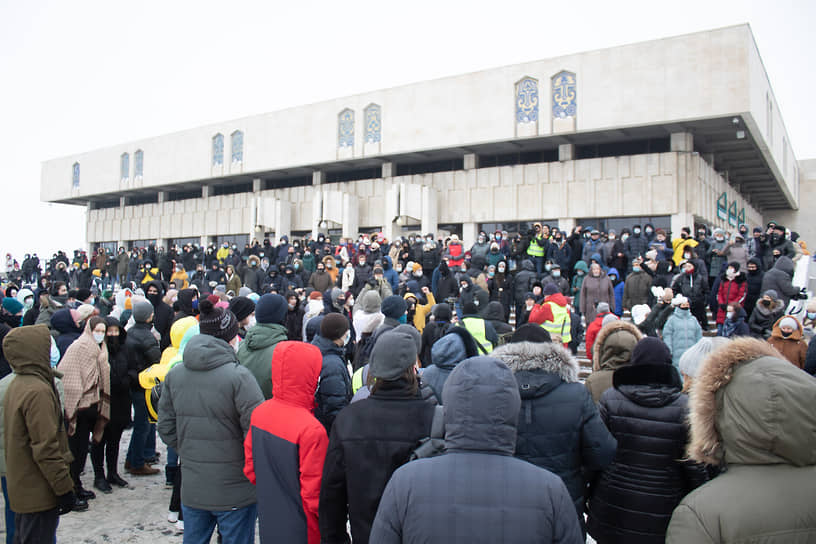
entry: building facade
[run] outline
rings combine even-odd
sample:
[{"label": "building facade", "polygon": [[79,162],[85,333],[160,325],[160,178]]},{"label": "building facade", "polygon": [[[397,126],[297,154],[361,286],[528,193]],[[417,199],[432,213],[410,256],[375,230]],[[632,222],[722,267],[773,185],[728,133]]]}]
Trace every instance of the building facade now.
[{"label": "building facade", "polygon": [[810,184],[814,169],[797,163],[749,25],[732,27],[515,65],[362,94],[221,123],[44,162],[42,171],[41,200],[87,206],[87,243],[112,246],[225,241],[243,243],[254,237],[326,233],[354,237],[360,232],[383,231],[388,238],[408,232],[457,232],[470,244],[480,229],[518,231],[534,221],[545,221],[566,230],[578,224],[610,228],[650,221],[678,233],[681,227],[698,223],[735,229],[738,224],[759,225],[769,218],[788,218],[792,226],[799,218],[801,169]]}]

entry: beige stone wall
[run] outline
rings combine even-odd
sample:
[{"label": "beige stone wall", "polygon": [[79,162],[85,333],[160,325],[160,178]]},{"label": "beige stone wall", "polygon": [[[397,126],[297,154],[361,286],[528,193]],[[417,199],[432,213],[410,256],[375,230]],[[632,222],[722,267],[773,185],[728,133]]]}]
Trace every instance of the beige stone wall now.
[{"label": "beige stone wall", "polygon": [[[488,168],[297,187],[145,205],[88,211],[88,242],[189,237],[207,235],[249,233],[255,224],[258,203],[280,201],[291,204],[290,231],[312,231],[320,218],[315,215],[315,199],[321,199],[334,211],[328,219],[339,221],[341,206],[354,210],[341,200],[344,193],[356,200],[357,227],[386,227],[395,216],[395,191],[389,189],[398,185],[430,187],[435,194],[435,210],[428,209],[433,200],[402,203],[410,216],[427,223],[472,223],[529,220],[546,218],[609,217],[669,215],[678,217],[679,223],[686,224],[694,217],[707,223],[733,229],[717,218],[716,200],[723,191],[738,202],[738,209],[745,207],[747,225],[762,224],[762,217],[696,153],[669,152],[651,154]],[[419,199],[422,191],[402,191],[403,198]],[[423,217],[434,212],[437,218]]]}]

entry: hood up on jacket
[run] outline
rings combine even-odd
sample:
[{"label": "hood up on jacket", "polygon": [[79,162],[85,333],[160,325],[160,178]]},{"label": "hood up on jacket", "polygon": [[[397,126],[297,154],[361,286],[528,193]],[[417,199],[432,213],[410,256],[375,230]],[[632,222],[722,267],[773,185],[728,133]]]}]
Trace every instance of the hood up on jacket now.
[{"label": "hood up on jacket", "polygon": [[752,465],[783,464],[802,466],[816,465],[816,393],[816,382],[786,360],[770,344],[754,338],[738,338],[711,353],[695,379],[690,398],[691,440],[687,454],[696,461],[715,465],[740,464]]},{"label": "hood up on jacket", "polygon": [[199,334],[192,337],[186,345],[183,354],[183,363],[186,368],[193,371],[208,371],[227,364],[238,364],[237,356],[232,346],[223,340],[204,334]]},{"label": "hood up on jacket", "polygon": [[511,456],[516,448],[518,416],[521,404],[517,383],[511,371],[503,362],[493,357],[472,357],[458,364],[446,381],[443,396],[445,431],[445,444],[448,451],[460,450],[489,452]]},{"label": "hood up on jacket", "polygon": [[82,330],[74,320],[70,309],[65,308],[55,312],[51,318],[51,324],[56,331],[62,334],[67,334],[72,333],[81,334]]},{"label": "hood up on jacket", "polygon": [[505,322],[504,315],[504,309],[501,302],[496,301],[492,301],[487,305],[484,316],[483,315],[484,319],[489,320],[500,322]]},{"label": "hood up on jacket", "polygon": [[528,259],[526,259],[522,261],[521,269],[526,271],[535,272],[535,267],[533,263],[533,262]]},{"label": "hood up on jacket", "polygon": [[564,383],[578,383],[579,365],[572,353],[559,344],[528,342],[507,343],[493,351],[491,355],[500,359],[516,374],[526,371],[541,371],[557,375]]},{"label": "hood up on jacket", "polygon": [[287,339],[287,332],[285,327],[281,324],[269,323],[258,323],[248,330],[242,344],[246,344],[246,348],[252,351],[262,350],[279,342]]},{"label": "hood up on jacket", "polygon": [[177,321],[172,325],[170,331],[171,345],[178,350],[180,347],[181,343],[187,332],[190,328],[198,324],[198,322],[194,317],[188,316]]},{"label": "hood up on jacket", "polygon": [[189,315],[193,315],[194,311],[192,304],[196,291],[192,289],[182,289],[178,292],[177,301],[179,311],[185,314]]},{"label": "hood up on jacket", "polygon": [[785,256],[780,256],[776,262],[773,268],[779,270],[783,272],[787,275],[792,278],[794,274],[794,263],[789,257]]},{"label": "hood up on jacket", "polygon": [[606,325],[600,330],[593,346],[593,371],[602,369],[615,370],[630,363],[632,351],[639,340],[643,338],[642,333],[633,323],[617,320]]},{"label": "hood up on jacket", "polygon": [[315,396],[322,367],[322,353],[316,346],[297,341],[285,341],[278,344],[274,349],[271,364],[271,377],[275,400],[295,405],[313,412],[315,405]]},{"label": "hood up on jacket", "polygon": [[445,369],[452,370],[459,363],[468,357],[466,346],[462,336],[458,334],[451,334],[457,330],[452,329],[451,333],[446,334],[432,345],[431,352],[431,361],[433,365],[441,369]]},{"label": "hood up on jacket", "polygon": [[576,272],[580,270],[581,271],[585,273],[585,274],[588,273],[588,266],[586,262],[582,260],[578,260],[573,267],[573,268]]},{"label": "hood up on jacket", "polygon": [[[773,326],[772,331],[772,337],[780,338],[781,339],[785,338],[782,334],[780,326],[781,321],[787,317],[793,317],[788,315],[784,315],[778,319]],[[795,319],[797,323],[797,329],[793,331],[791,335],[786,339],[795,340],[803,340],[803,327],[799,320]]]},{"label": "hood up on jacket", "polygon": [[3,340],[3,353],[11,368],[17,374],[26,375],[35,375],[50,383],[54,380],[50,363],[51,337],[48,327],[44,325],[34,325],[15,328],[6,334]]}]

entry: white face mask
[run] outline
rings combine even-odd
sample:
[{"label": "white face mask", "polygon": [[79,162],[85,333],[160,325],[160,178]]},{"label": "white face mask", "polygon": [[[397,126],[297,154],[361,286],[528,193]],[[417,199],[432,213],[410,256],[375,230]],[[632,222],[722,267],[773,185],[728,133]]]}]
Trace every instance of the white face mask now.
[{"label": "white face mask", "polygon": [[246,329],[249,329],[255,326],[256,324],[256,319],[254,315],[250,315],[252,316],[249,316],[247,326],[246,324]]},{"label": "white face mask", "polygon": [[230,344],[233,348],[235,352],[236,353],[237,353],[239,348],[240,343],[240,339],[237,335]]},{"label": "white face mask", "polygon": [[104,341],[105,337],[105,333],[102,333],[92,332],[94,340],[97,344],[101,344]]},{"label": "white face mask", "polygon": [[347,346],[350,341],[351,335],[349,330],[344,337],[343,344],[343,346]]}]

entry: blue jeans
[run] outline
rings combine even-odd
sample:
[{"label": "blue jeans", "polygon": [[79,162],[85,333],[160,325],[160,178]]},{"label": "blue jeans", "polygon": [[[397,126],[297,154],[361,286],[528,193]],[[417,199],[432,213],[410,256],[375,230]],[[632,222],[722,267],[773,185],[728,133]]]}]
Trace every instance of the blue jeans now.
[{"label": "blue jeans", "polygon": [[156,424],[152,423],[149,423],[147,431],[143,456],[147,459],[154,457],[156,454]]},{"label": "blue jeans", "polygon": [[133,427],[132,434],[126,458],[132,468],[141,468],[144,464],[144,455],[150,427],[144,393],[144,390],[140,389],[131,392],[131,398],[133,406]]},{"label": "blue jeans", "polygon": [[178,467],[178,459],[179,459],[177,451],[173,448],[168,446],[167,449],[167,454],[166,467]]},{"label": "blue jeans", "polygon": [[254,542],[255,534],[255,527],[257,516],[257,503],[245,507],[226,511],[210,511],[193,508],[182,504],[182,510],[184,522],[183,544],[206,544],[210,542],[213,531],[217,523],[223,544],[244,544]]},{"label": "blue jeans", "polygon": [[2,492],[4,500],[5,508],[6,541],[6,544],[12,544],[14,539],[15,527],[15,515],[10,507],[6,479],[4,475],[0,480],[2,485]]}]

